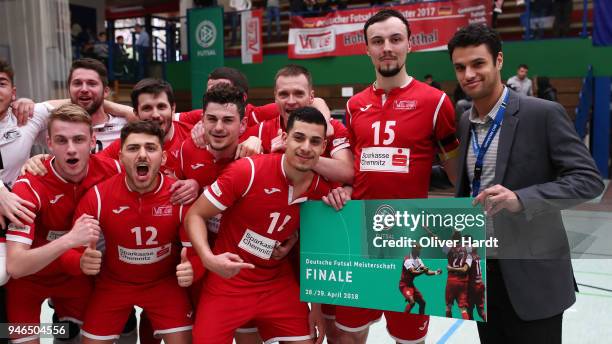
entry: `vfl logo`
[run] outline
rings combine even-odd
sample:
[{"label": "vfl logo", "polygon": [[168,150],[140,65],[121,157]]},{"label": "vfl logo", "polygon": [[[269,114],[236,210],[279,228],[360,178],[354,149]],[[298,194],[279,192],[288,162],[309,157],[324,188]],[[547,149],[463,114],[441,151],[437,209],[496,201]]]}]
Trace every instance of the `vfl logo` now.
[{"label": "vfl logo", "polygon": [[176,158],[178,158],[179,152],[179,150],[173,150],[175,151],[171,151],[171,154]]},{"label": "vfl logo", "polygon": [[368,110],[372,105],[373,104],[369,104],[365,106],[360,108],[361,111],[364,112]]},{"label": "vfl logo", "polygon": [[261,46],[259,40],[260,37],[258,36],[259,30],[259,17],[253,17],[248,20],[247,25],[247,48],[251,54],[258,54],[261,50]]},{"label": "vfl logo", "polygon": [[194,171],[195,170],[199,168],[204,167],[205,165],[201,163],[196,163],[198,164],[192,164],[191,167]]},{"label": "vfl logo", "polygon": [[335,35],[334,31],[327,28],[320,29],[310,29],[305,32],[297,34],[298,41],[295,45],[295,49],[298,54],[314,54],[326,52],[331,52],[335,50]]},{"label": "vfl logo", "polygon": [[119,214],[125,210],[129,209],[129,206],[121,206],[116,209],[112,209],[113,213],[118,214]]},{"label": "vfl logo", "polygon": [[168,206],[153,207],[152,210],[152,215],[155,216],[172,216],[173,212],[173,210],[172,206]]},{"label": "vfl logo", "polygon": [[417,106],[417,101],[415,100],[396,100],[394,103],[394,109],[401,110],[415,110]]},{"label": "vfl logo", "polygon": [[269,195],[274,193],[276,192],[280,192],[281,190],[277,188],[269,188],[271,189],[264,188],[264,192]]},{"label": "vfl logo", "polygon": [[60,195],[56,195],[54,199],[49,201],[52,204],[56,204],[59,200],[61,198],[65,195],[63,194],[58,194]]}]

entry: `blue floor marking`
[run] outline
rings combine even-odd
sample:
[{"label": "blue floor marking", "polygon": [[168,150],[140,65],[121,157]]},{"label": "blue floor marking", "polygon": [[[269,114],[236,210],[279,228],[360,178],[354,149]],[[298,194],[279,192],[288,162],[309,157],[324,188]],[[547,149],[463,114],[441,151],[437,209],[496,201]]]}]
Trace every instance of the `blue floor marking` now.
[{"label": "blue floor marking", "polygon": [[463,320],[459,319],[456,320],[456,321],[447,331],[437,342],[437,344],[445,344],[455,331],[463,324]]}]

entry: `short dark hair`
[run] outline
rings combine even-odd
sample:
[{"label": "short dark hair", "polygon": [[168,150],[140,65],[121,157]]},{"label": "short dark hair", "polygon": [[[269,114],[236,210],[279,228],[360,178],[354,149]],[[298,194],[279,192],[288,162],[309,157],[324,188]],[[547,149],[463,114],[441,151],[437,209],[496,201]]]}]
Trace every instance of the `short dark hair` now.
[{"label": "short dark hair", "polygon": [[129,122],[125,125],[123,127],[120,134],[121,146],[123,146],[127,138],[131,134],[145,134],[155,136],[159,139],[160,146],[163,147],[165,135],[164,130],[160,127],[158,123],[154,121],[135,121],[133,122]]},{"label": "short dark hair", "polygon": [[208,79],[212,80],[227,79],[231,81],[233,85],[239,89],[244,95],[248,95],[248,91],[249,87],[248,85],[248,81],[245,75],[237,69],[229,67],[218,67],[211,72],[208,76]]},{"label": "short dark hair", "polygon": [[378,12],[367,20],[364,26],[364,32],[363,30],[366,45],[368,44],[367,29],[373,24],[380,22],[385,21],[390,18],[395,17],[401,20],[405,24],[407,32],[407,37],[410,38],[411,34],[410,28],[409,24],[407,20],[399,11],[392,9],[383,9]]},{"label": "short dark hair", "polygon": [[14,72],[10,64],[6,61],[2,59],[0,59],[0,73],[6,73],[12,85],[13,84],[14,86]]},{"label": "short dark hair", "polygon": [[224,83],[213,86],[210,90],[207,91],[203,100],[203,109],[205,113],[207,107],[209,103],[224,104],[234,104],[237,108],[239,115],[240,119],[244,118],[245,108],[245,101],[243,95],[241,91],[238,87]]},{"label": "short dark hair", "polygon": [[520,64],[518,67],[518,69],[522,68],[527,69],[529,69],[527,65],[528,64]]},{"label": "short dark hair", "polygon": [[96,72],[99,76],[104,87],[108,87],[108,77],[107,70],[103,63],[98,60],[90,58],[81,58],[73,61],[69,74],[68,79],[68,83],[70,84],[72,77],[74,71],[79,68],[84,69],[92,70]]},{"label": "short dark hair", "polygon": [[312,88],[312,78],[311,74],[308,69],[302,66],[295,64],[288,64],[282,68],[276,73],[275,78],[275,84],[279,77],[295,77],[300,75],[304,75],[308,82],[309,87]]},{"label": "short dark hair", "polygon": [[125,38],[121,35],[119,35],[115,38],[118,40],[119,39],[123,39]]},{"label": "short dark hair", "polygon": [[433,78],[432,74],[426,74],[424,77],[424,79],[432,78],[433,80]]},{"label": "short dark hair", "polygon": [[163,80],[151,78],[146,78],[139,81],[133,88],[131,95],[132,106],[136,111],[138,108],[138,99],[139,95],[144,94],[151,94],[157,96],[162,93],[165,93],[171,106],[175,104],[175,98],[172,87],[169,83]]},{"label": "short dark hair", "polygon": [[327,122],[325,118],[321,112],[317,109],[313,107],[307,106],[292,111],[288,119],[286,129],[288,133],[293,127],[296,120],[307,123],[314,124],[322,125],[324,129],[323,132],[326,133],[327,131]]},{"label": "short dark hair", "polygon": [[497,56],[502,50],[502,43],[499,34],[494,30],[483,24],[471,24],[458,30],[451,39],[448,44],[449,55],[452,61],[453,51],[458,47],[478,46],[482,44],[485,44],[493,59],[493,63],[495,66]]}]

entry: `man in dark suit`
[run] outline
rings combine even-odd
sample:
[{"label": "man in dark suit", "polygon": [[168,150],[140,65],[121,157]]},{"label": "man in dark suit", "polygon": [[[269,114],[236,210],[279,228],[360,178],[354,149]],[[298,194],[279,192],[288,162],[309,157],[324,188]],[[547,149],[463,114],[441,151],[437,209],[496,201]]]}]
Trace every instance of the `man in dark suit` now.
[{"label": "man in dark suit", "polygon": [[478,323],[479,335],[482,343],[560,343],[563,312],[575,302],[575,285],[571,263],[569,246],[562,220],[560,210],[598,196],[603,190],[602,180],[588,151],[577,135],[562,106],[555,103],[531,97],[524,97],[504,86],[500,76],[503,60],[499,35],[491,29],[481,25],[470,25],[458,31],[447,45],[459,83],[467,95],[473,99],[473,107],[462,115],[457,132],[461,142],[456,196],[464,197],[474,196],[474,204],[482,204],[487,214],[487,234],[499,239],[499,247],[488,250],[487,273],[488,323]]}]

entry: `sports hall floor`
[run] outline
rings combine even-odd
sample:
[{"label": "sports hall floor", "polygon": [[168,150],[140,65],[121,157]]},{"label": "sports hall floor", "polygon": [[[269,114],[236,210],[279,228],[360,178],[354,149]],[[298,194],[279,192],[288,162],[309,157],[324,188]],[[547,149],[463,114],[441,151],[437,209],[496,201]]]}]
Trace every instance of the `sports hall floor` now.
[{"label": "sports hall floor", "polygon": [[[606,180],[606,190],[601,197],[577,209],[563,211],[563,215],[572,251],[574,272],[580,290],[575,304],[565,312],[563,322],[563,344],[598,344],[611,342],[612,334],[612,323],[610,319],[612,310],[612,188]],[[460,343],[464,344],[479,343],[475,322],[461,320],[432,317],[426,344]],[[388,336],[383,319],[371,327],[368,343],[383,344],[394,343]],[[51,314],[49,308],[45,306],[40,322],[49,323]],[[53,341],[49,339],[42,339],[42,343],[49,344]]]}]

